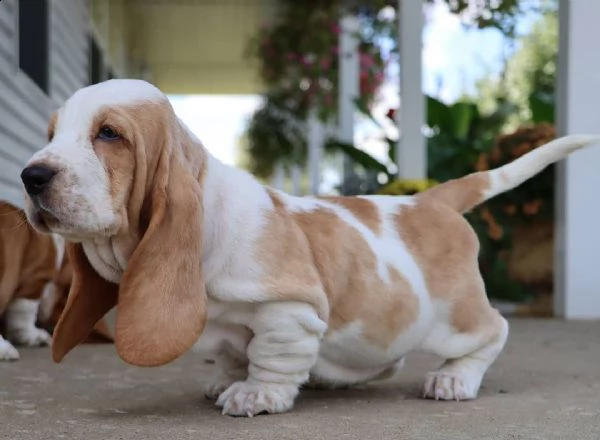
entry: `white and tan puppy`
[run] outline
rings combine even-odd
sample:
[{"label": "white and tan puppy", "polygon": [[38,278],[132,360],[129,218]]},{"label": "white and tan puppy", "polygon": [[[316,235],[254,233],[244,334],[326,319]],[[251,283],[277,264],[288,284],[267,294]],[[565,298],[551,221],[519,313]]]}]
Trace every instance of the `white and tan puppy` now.
[{"label": "white and tan puppy", "polygon": [[64,244],[61,238],[54,235],[42,234],[33,229],[27,221],[24,211],[6,201],[0,201],[0,313],[4,326],[4,338],[0,335],[0,361],[19,359],[20,355],[15,345],[32,347],[50,345],[51,337],[48,332],[36,326],[40,306],[53,291],[53,283],[64,252]]},{"label": "white and tan puppy", "polygon": [[50,120],[48,145],[33,156],[21,174],[28,193],[27,216],[39,231],[60,233],[67,241],[74,276],[67,304],[54,333],[53,356],[57,362],[86,337],[97,321],[117,303],[115,341],[118,354],[129,364],[155,367],[176,359],[194,345],[217,363],[218,372],[206,390],[226,414],[251,416],[262,412],[276,413],[290,410],[302,384],[332,386],[362,383],[392,374],[408,352],[421,349],[447,358],[438,370],[428,373],[424,381],[424,397],[457,401],[476,397],[484,374],[505,345],[509,325],[489,304],[478,268],[478,238],[461,214],[489,198],[510,189],[575,150],[599,139],[591,136],[569,136],[547,144],[504,167],[449,182],[414,197],[373,196],[348,198],[296,197],[263,186],[248,173],[217,161],[177,118],[166,97],[155,87],[140,80],[112,80],[78,90]]}]

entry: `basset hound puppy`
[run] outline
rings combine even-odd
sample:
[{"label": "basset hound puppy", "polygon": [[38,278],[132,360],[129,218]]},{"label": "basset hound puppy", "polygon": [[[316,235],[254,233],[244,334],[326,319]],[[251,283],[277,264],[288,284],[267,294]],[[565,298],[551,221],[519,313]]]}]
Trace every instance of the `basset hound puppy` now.
[{"label": "basset hound puppy", "polygon": [[0,316],[3,322],[3,334],[6,339],[0,336],[0,361],[19,359],[19,353],[13,344],[33,347],[49,345],[52,339],[46,330],[36,327],[40,300],[51,291],[54,278],[64,253],[64,244],[60,236],[42,234],[32,228],[28,222],[24,211],[4,201],[0,201]]},{"label": "basset hound puppy", "polygon": [[489,304],[478,268],[478,238],[462,214],[488,199],[514,187],[570,153],[600,139],[592,136],[569,136],[555,140],[500,168],[450,181],[414,196],[298,197],[264,186],[249,173],[218,161],[178,119],[164,93],[143,80],[111,80],[78,90],[55,114],[49,123],[49,143],[32,157],[21,174],[27,192],[26,215],[37,231],[60,234],[68,243],[68,254],[73,267],[73,280],[67,303],[53,336],[53,359],[58,362],[87,336],[98,320],[116,305],[115,346],[123,361],[138,366],[160,366],[177,358],[193,346],[215,362],[216,372],[205,391],[227,415],[243,416],[290,411],[302,385],[346,386],[391,376],[409,352],[422,349],[447,359],[439,368],[425,375],[423,396],[450,401],[476,398],[484,374],[500,353],[508,336],[508,322]]}]

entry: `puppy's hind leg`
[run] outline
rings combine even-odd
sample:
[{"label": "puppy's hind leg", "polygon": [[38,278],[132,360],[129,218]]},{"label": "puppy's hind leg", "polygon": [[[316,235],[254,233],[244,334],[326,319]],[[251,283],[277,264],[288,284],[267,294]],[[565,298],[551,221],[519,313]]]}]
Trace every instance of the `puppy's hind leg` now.
[{"label": "puppy's hind leg", "polygon": [[423,390],[424,398],[440,400],[467,400],[476,398],[484,375],[503,349],[508,336],[509,328],[508,323],[488,302],[482,281],[479,276],[476,282],[463,296],[452,303],[448,321],[440,322],[434,329],[422,348],[447,359],[439,369],[426,375]]}]

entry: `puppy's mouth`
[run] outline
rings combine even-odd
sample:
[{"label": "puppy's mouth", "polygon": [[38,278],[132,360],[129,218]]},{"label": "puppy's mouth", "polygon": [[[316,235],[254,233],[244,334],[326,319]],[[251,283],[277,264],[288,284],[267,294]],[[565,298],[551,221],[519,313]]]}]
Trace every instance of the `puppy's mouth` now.
[{"label": "puppy's mouth", "polygon": [[116,226],[100,227],[83,227],[66,219],[62,218],[57,214],[46,207],[41,203],[32,201],[32,203],[27,210],[27,216],[32,226],[41,233],[52,233],[60,235],[65,239],[74,242],[79,242],[92,239],[104,238],[112,236],[118,232]]},{"label": "puppy's mouth", "polygon": [[60,223],[56,216],[49,210],[40,204],[41,203],[34,202],[30,208],[30,216],[29,216],[32,226],[42,232],[51,232],[52,227],[60,226]]}]

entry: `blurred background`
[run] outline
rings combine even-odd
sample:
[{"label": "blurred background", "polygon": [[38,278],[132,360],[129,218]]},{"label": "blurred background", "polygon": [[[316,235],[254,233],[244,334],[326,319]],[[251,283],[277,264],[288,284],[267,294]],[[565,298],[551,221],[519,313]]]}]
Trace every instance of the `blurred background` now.
[{"label": "blurred background", "polygon": [[[445,180],[505,164],[556,136],[554,111],[558,45],[558,0],[303,0],[1,0],[0,11],[0,197],[22,206],[22,192],[18,176],[25,161],[45,143],[46,123],[51,112],[80,87],[113,78],[128,77],[148,79],[168,94],[176,111],[216,157],[229,164],[244,167],[264,181],[294,194],[413,194]],[[492,200],[468,216],[482,241],[481,264],[491,299],[511,305],[519,314],[552,314],[555,168],[551,167],[516,190]]]}]

